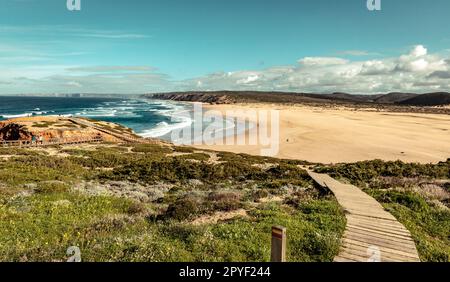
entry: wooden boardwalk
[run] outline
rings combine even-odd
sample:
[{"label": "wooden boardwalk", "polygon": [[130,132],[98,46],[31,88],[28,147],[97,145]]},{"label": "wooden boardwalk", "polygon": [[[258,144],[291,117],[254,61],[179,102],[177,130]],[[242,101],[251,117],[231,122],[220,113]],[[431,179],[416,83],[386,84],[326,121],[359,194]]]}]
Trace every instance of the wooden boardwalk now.
[{"label": "wooden boardwalk", "polygon": [[420,262],[419,256],[414,242],[411,237],[410,232],[400,223],[389,212],[385,211],[381,204],[357,187],[352,185],[343,184],[329,176],[308,171],[309,175],[321,186],[331,190],[346,213],[347,225],[342,240],[341,248],[339,253],[334,259],[335,262],[374,262],[378,261],[385,262]]},{"label": "wooden boardwalk", "polygon": [[50,140],[44,141],[31,141],[27,140],[7,141],[0,141],[0,148],[8,148],[10,147],[23,148],[44,147],[60,145],[73,145],[91,143],[96,143],[104,141],[102,137],[95,137],[93,138],[55,138]]}]

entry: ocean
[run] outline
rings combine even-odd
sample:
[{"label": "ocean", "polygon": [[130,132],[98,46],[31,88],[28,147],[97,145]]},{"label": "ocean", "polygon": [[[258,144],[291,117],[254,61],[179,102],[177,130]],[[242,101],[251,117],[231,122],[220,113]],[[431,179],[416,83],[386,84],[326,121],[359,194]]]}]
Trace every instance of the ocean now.
[{"label": "ocean", "polygon": [[21,117],[42,116],[46,115],[77,116],[85,117],[110,122],[117,123],[132,129],[139,135],[143,137],[149,137],[165,139],[169,139],[171,130],[192,126],[192,119],[179,113],[191,110],[191,105],[177,102],[140,99],[112,98],[103,98],[99,97],[93,98],[43,97],[23,97],[19,96],[11,97],[0,96],[0,120]]}]

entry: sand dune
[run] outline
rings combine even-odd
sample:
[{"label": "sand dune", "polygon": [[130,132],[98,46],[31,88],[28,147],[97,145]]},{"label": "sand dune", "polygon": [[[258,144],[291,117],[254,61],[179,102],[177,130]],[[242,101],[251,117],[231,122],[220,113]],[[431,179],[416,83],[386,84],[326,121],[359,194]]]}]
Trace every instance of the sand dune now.
[{"label": "sand dune", "polygon": [[[364,110],[354,110],[346,108],[322,108],[306,106],[291,106],[260,104],[242,104],[240,105],[219,105],[205,106],[205,108],[224,112],[231,109],[258,109],[263,110],[276,109],[280,111],[280,150],[276,157],[291,159],[297,159],[325,163],[351,162],[374,159],[393,160],[399,160],[424,163],[443,161],[450,157],[450,116],[434,114],[400,113],[381,112]],[[215,145],[211,146],[202,145],[195,147],[217,150],[258,155],[262,146]]]}]

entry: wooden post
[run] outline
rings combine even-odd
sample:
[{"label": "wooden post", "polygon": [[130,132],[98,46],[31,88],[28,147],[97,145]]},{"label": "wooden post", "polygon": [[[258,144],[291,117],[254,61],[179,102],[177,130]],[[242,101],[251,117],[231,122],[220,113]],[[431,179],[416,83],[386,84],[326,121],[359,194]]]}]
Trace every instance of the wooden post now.
[{"label": "wooden post", "polygon": [[286,262],[286,228],[284,227],[278,226],[274,226],[272,227],[271,256],[271,262]]}]

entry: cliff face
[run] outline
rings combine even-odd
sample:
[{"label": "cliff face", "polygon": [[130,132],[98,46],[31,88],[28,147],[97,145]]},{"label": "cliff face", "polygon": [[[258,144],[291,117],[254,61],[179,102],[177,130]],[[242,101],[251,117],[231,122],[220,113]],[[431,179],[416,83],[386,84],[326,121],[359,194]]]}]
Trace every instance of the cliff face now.
[{"label": "cliff face", "polygon": [[19,140],[30,140],[32,136],[31,132],[27,130],[25,126],[15,123],[0,123],[0,140],[10,141]]},{"label": "cliff face", "polygon": [[28,117],[26,118],[19,118],[0,122],[0,140],[9,141],[26,140],[30,141],[33,136],[42,137],[44,141],[48,141],[52,139],[70,139],[74,140],[81,139],[91,139],[102,136],[104,141],[113,142],[120,141],[113,136],[104,133],[92,128],[75,124],[68,119],[56,117]]},{"label": "cliff face", "polygon": [[176,92],[172,93],[156,94],[151,97],[157,99],[166,100],[181,101],[194,102],[198,102],[214,104],[229,104],[234,102],[232,98],[225,94],[198,93],[179,93]]}]

